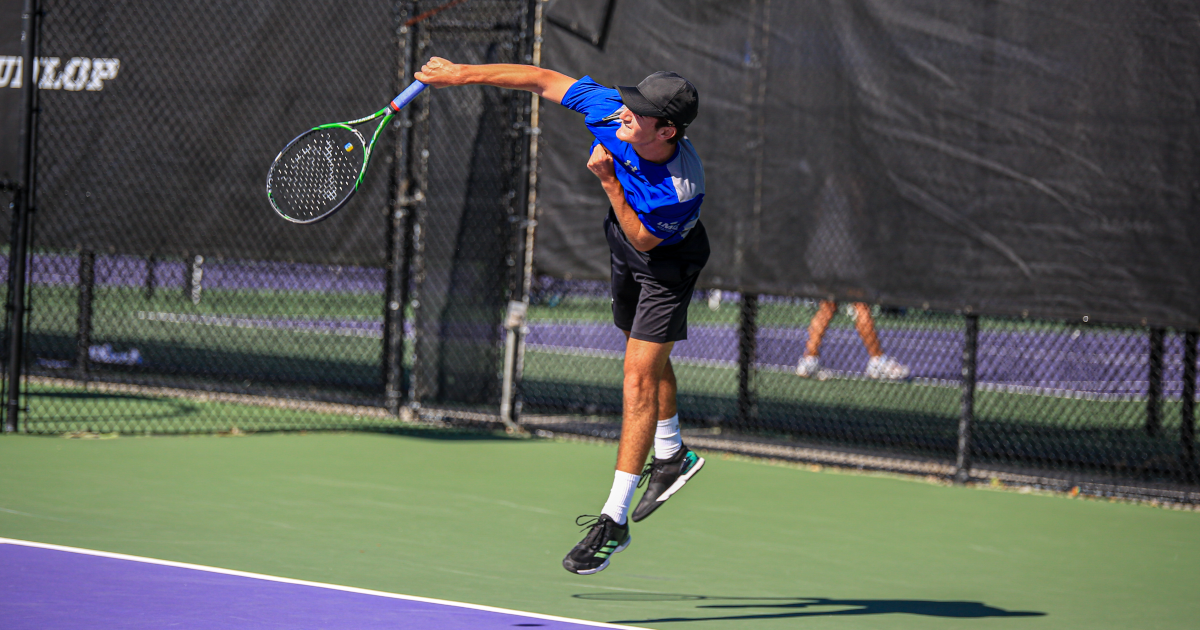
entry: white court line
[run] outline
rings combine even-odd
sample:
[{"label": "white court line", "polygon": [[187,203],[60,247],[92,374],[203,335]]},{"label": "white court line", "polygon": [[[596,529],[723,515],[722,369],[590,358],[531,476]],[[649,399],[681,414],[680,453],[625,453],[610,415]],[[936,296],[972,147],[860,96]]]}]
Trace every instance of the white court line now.
[{"label": "white court line", "polygon": [[280,577],[192,564],[136,556],[0,537],[0,544],[8,544],[74,553],[93,556],[187,569],[303,586],[313,587],[401,600],[435,604],[558,622],[570,623],[593,627],[623,630],[646,630],[644,628],[589,621],[452,601],[384,592],[380,591]]},{"label": "white court line", "polygon": [[[196,324],[210,326],[249,329],[264,329],[311,334],[359,337],[377,339],[383,339],[382,324],[379,329],[340,325],[347,323],[361,323],[370,324],[376,322],[349,320],[345,321],[329,320],[310,320],[230,315],[215,315],[136,311],[135,316],[140,320],[168,323]],[[315,327],[311,324],[330,324],[325,327]]]}]

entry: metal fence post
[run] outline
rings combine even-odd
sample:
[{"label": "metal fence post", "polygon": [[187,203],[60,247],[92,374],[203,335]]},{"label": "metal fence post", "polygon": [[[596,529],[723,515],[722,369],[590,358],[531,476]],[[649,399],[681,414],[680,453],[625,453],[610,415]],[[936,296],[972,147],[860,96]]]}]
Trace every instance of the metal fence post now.
[{"label": "metal fence post", "polygon": [[14,206],[10,252],[8,318],[9,351],[8,378],[5,405],[4,432],[16,432],[18,428],[18,416],[20,409],[20,388],[25,346],[24,332],[27,264],[31,215],[34,211],[36,187],[36,168],[34,162],[36,154],[37,77],[34,66],[38,50],[40,7],[38,0],[25,0],[22,18],[22,84],[23,118],[20,136],[21,176]]},{"label": "metal fence post", "polygon": [[205,260],[202,255],[189,255],[185,268],[187,275],[184,285],[185,298],[191,301],[194,306],[200,304],[203,282],[203,265]]},{"label": "metal fence post", "polygon": [[151,254],[146,258],[146,274],[144,286],[144,296],[147,301],[152,300],[154,296],[156,287],[156,271],[157,261],[155,255]]},{"label": "metal fence post", "polygon": [[[524,177],[524,219],[516,222],[521,227],[517,231],[513,248],[514,273],[519,266],[519,276],[513,278],[513,298],[510,302],[506,325],[505,353],[500,414],[506,425],[515,429],[519,421],[522,406],[521,379],[523,374],[526,326],[525,316],[528,310],[532,290],[534,242],[536,231],[537,188],[540,111],[540,96],[530,93],[527,132],[530,139],[525,147],[521,173]],[[527,34],[525,44],[527,52],[525,58],[533,66],[540,67],[543,17],[543,0],[529,0],[527,14]],[[514,323],[514,309],[519,310],[520,326],[509,326]]]},{"label": "metal fence post", "polygon": [[408,248],[405,236],[409,234],[410,212],[398,201],[393,206],[389,223],[387,255],[383,350],[385,406],[390,414],[398,415],[405,396],[403,367],[404,349],[405,306],[408,300],[409,268]]},{"label": "metal fence post", "polygon": [[962,389],[961,410],[958,433],[956,465],[954,479],[956,483],[965,484],[970,479],[971,457],[971,434],[974,417],[974,397],[976,384],[978,327],[978,316],[973,314],[966,315],[964,345],[962,357]]},{"label": "metal fence post", "polygon": [[24,333],[27,262],[29,209],[29,191],[23,187],[16,194],[10,250],[9,267],[9,298],[7,303],[9,352],[5,409],[4,432],[9,433],[18,431],[18,423],[21,377],[24,360]]},{"label": "metal fence post", "polygon": [[1197,463],[1195,449],[1195,426],[1196,418],[1195,409],[1197,370],[1197,346],[1200,339],[1200,331],[1191,330],[1184,333],[1185,346],[1184,351],[1183,384],[1181,406],[1181,420],[1180,431],[1182,466],[1186,481],[1195,481],[1198,476]]},{"label": "metal fence post", "polygon": [[514,409],[517,349],[518,342],[526,323],[526,315],[529,304],[527,300],[510,300],[503,326],[506,330],[503,366],[500,411],[500,418],[509,433],[518,431]]},{"label": "metal fence post", "polygon": [[[390,414],[398,415],[410,389],[405,386],[404,371],[406,311],[410,297],[414,211],[412,164],[411,154],[413,121],[410,109],[406,108],[401,111],[395,124],[400,127],[393,153],[389,197],[391,202],[387,226],[388,236],[385,283],[383,358],[383,372],[385,407]],[[411,2],[405,2],[400,14],[401,25],[399,29],[397,86],[408,84],[414,67],[413,27],[409,23],[415,8]]]},{"label": "metal fence post", "polygon": [[90,364],[90,353],[93,318],[93,305],[95,278],[95,255],[93,251],[85,250],[80,253],[78,269],[78,321],[76,339],[76,377],[82,380],[87,380]]},{"label": "metal fence post", "polygon": [[755,385],[758,296],[751,294],[742,294],[740,312],[739,331],[737,423],[739,427],[746,428],[756,425],[758,416],[757,395]]},{"label": "metal fence post", "polygon": [[1145,431],[1148,436],[1154,436],[1158,434],[1161,428],[1161,407],[1165,330],[1161,328],[1151,328],[1149,336],[1149,366],[1146,417]]}]

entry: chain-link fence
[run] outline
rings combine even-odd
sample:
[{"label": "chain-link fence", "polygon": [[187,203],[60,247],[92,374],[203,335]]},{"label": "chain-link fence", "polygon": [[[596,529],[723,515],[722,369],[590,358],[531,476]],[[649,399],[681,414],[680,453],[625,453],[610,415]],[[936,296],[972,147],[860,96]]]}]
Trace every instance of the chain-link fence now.
[{"label": "chain-link fence", "polygon": [[[528,94],[480,87],[427,92],[396,118],[353,205],[318,226],[293,226],[271,214],[261,183],[274,152],[308,125],[361,117],[398,93],[420,61],[434,55],[470,63],[531,62],[535,2],[524,0],[323,3],[263,2],[241,6],[45,1],[39,71],[38,182],[31,244],[21,429],[30,432],[98,431],[171,432],[392,426],[399,411],[436,408],[468,418],[494,417],[503,394],[506,336],[519,332],[517,406],[531,428],[546,423],[545,414],[605,417],[609,422],[559,423],[557,428],[614,437],[621,408],[623,336],[612,326],[608,283],[534,277],[525,329],[504,326],[505,306],[522,297],[532,118]],[[977,315],[707,290],[697,291],[689,309],[689,338],[673,350],[681,416],[693,439],[720,436],[751,444],[795,445],[835,453],[937,463],[944,475],[958,466],[1179,484],[1195,481],[1196,334],[1174,330]],[[813,238],[810,249],[835,251],[846,250],[830,237]]]},{"label": "chain-link fence", "polygon": [[[440,193],[423,197],[416,206],[414,292],[411,304],[417,313],[414,344],[414,375],[410,398],[414,403],[484,409],[494,414],[499,404],[503,338],[501,323],[509,299],[520,299],[524,204],[531,99],[528,93],[483,86],[467,86],[433,92],[423,103],[419,124],[424,131],[414,153],[419,163],[414,171],[420,187]],[[416,41],[416,58],[422,60],[436,56],[463,63],[526,63],[530,61],[529,13],[527,0],[496,0],[461,4],[426,21]]]},{"label": "chain-link fence", "polygon": [[[689,310],[689,339],[676,344],[671,358],[678,381],[680,419],[699,435],[738,433],[740,438],[954,463],[959,450],[965,390],[970,392],[967,463],[992,468],[1169,482],[1195,480],[1196,334],[1106,325],[988,317],[770,296],[746,296],[713,290],[696,292]],[[612,324],[607,283],[558,280],[542,277],[532,295],[523,380],[525,411],[536,414],[569,413],[610,417],[620,413],[624,337]],[[613,437],[619,426],[596,423],[558,428]],[[973,362],[963,357],[975,326]],[[972,373],[975,387],[968,387],[967,369]]]},{"label": "chain-link fence", "polygon": [[[40,42],[35,78],[39,88],[36,199],[29,250],[22,430],[31,432],[145,430],[157,432],[354,427],[393,422],[386,414],[360,413],[361,419],[254,411],[296,400],[393,411],[405,403],[495,404],[497,391],[499,321],[514,283],[509,266],[521,227],[509,220],[523,180],[529,97],[485,87],[424,95],[384,130],[363,186],[348,208],[318,226],[293,226],[271,213],[262,185],[270,161],[289,139],[312,125],[362,117],[385,104],[408,83],[420,60],[434,54],[472,63],[528,61],[528,0],[453,2],[260,2],[244,5],[41,1]],[[249,402],[251,406],[194,405],[131,418],[130,397],[156,399],[166,392],[208,392],[212,399]]]}]

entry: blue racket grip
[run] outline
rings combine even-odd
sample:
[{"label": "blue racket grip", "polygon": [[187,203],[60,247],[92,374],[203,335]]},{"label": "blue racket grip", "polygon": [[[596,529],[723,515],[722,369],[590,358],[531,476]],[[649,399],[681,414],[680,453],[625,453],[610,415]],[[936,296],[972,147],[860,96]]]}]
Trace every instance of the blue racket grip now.
[{"label": "blue racket grip", "polygon": [[404,107],[418,95],[423,90],[428,86],[420,81],[414,81],[400,94],[392,101],[389,105],[393,112],[397,112]]}]

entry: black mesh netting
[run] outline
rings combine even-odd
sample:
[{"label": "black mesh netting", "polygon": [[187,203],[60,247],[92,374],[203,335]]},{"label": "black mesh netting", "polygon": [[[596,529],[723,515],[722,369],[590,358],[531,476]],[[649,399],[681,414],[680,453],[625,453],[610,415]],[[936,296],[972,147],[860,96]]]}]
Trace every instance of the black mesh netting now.
[{"label": "black mesh netting", "polygon": [[[702,214],[714,252],[700,285],[745,292],[807,296],[1068,320],[1088,316],[1105,321],[1196,328],[1200,324],[1200,189],[1195,184],[1200,162],[1200,10],[1193,1],[1098,2],[1082,12],[1031,0],[833,0],[802,2],[556,0],[547,6],[545,65],[574,77],[589,75],[604,85],[633,85],[655,70],[673,70],[692,80],[700,94],[699,115],[687,131],[706,167],[706,195]],[[547,274],[597,279],[607,274],[604,238],[593,226],[602,218],[605,196],[583,165],[590,140],[574,112],[549,106],[546,110],[538,263]]]},{"label": "black mesh netting", "polygon": [[[228,258],[378,265],[384,256],[385,240],[380,238],[389,180],[385,159],[369,172],[352,212],[339,213],[323,225],[311,228],[279,221],[264,203],[267,166],[292,138],[316,125],[360,118],[378,110],[398,92],[397,3],[258,2],[242,6],[202,3],[155,5],[95,0],[87,2],[44,2],[41,48],[42,74],[38,199],[48,215],[36,224],[38,247],[177,256],[198,252]],[[76,88],[70,78],[95,77],[98,89]]]},{"label": "black mesh netting", "polygon": [[[31,243],[24,431],[202,431],[224,429],[376,426],[393,422],[383,408],[400,402],[489,403],[497,398],[499,320],[509,291],[510,210],[522,169],[529,99],[482,89],[424,93],[383,131],[358,194],[340,212],[316,226],[293,225],[275,214],[265,198],[266,169],[288,141],[315,125],[361,118],[382,108],[411,80],[412,63],[433,53],[472,62],[526,60],[527,2],[283,2],[172,4],[48,0],[42,3],[37,205]],[[19,55],[18,29],[6,40]],[[361,130],[369,138],[375,121]]]}]

